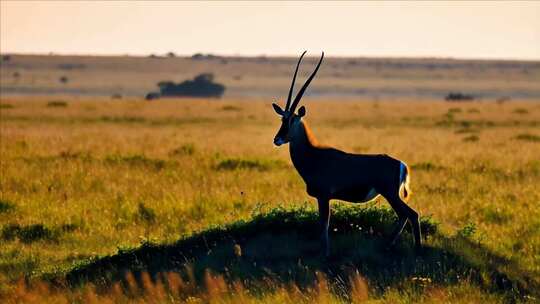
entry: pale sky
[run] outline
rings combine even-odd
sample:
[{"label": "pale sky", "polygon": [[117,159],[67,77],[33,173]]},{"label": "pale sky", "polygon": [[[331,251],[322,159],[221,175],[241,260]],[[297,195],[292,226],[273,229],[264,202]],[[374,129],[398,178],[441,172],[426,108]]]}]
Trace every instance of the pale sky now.
[{"label": "pale sky", "polygon": [[227,55],[289,55],[296,56],[304,50],[317,53],[323,50],[330,56],[381,56],[528,59],[540,60],[540,2],[345,2],[217,2],[159,2],[109,1],[105,2],[13,1],[0,0],[0,52],[6,53],[113,54],[147,55],[151,53],[162,54],[170,51],[187,56],[197,52]]}]

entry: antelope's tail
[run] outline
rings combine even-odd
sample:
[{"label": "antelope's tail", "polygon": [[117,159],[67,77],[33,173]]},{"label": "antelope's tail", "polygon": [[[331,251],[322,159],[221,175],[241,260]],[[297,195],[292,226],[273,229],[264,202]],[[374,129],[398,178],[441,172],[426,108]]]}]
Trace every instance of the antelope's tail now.
[{"label": "antelope's tail", "polygon": [[407,201],[413,192],[410,189],[410,170],[408,166],[403,162],[400,162],[399,189],[399,197],[405,201]]}]

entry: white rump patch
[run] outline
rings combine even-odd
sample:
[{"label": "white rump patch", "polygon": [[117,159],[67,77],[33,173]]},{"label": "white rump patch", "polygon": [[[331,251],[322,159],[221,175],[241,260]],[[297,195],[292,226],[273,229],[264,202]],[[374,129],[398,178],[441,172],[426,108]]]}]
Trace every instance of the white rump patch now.
[{"label": "white rump patch", "polygon": [[407,166],[404,162],[400,162],[400,167],[399,186],[399,192],[400,198],[405,199],[406,199],[405,195],[405,191],[410,194],[409,185],[409,175],[408,175],[406,170]]},{"label": "white rump patch", "polygon": [[405,176],[405,171],[406,165],[402,162],[400,162],[400,177],[399,182],[400,180],[400,185],[404,183],[405,182],[406,174]]}]

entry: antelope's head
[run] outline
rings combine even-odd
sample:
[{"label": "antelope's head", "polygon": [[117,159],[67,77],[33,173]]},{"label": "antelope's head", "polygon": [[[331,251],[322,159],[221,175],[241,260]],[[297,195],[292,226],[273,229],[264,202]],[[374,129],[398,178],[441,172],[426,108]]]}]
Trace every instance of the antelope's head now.
[{"label": "antelope's head", "polygon": [[272,105],[276,113],[281,116],[282,123],[274,139],[274,143],[277,147],[290,141],[290,136],[289,132],[293,124],[299,120],[305,115],[306,111],[304,106],[301,106],[295,114],[295,111],[297,106],[305,91],[318,71],[324,57],[324,51],[315,69],[299,91],[291,105],[292,94],[294,87],[295,81],[299,66],[306,51],[304,51],[300,57],[297,64],[292,81],[287,100],[284,110],[278,104],[274,103]]}]

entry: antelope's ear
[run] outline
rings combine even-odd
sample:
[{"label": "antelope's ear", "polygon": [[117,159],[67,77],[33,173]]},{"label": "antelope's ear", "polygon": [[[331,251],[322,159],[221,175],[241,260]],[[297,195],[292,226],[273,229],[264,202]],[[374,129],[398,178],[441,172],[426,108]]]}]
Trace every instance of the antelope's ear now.
[{"label": "antelope's ear", "polygon": [[284,115],[284,111],[280,106],[275,103],[272,103],[272,105],[274,109],[274,111],[278,114],[282,116]]},{"label": "antelope's ear", "polygon": [[298,110],[298,114],[296,114],[300,117],[301,117],[305,116],[306,112],[306,110],[304,106],[301,106]]}]

